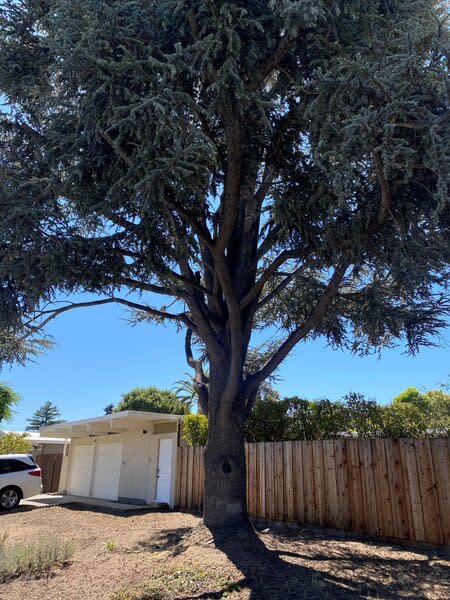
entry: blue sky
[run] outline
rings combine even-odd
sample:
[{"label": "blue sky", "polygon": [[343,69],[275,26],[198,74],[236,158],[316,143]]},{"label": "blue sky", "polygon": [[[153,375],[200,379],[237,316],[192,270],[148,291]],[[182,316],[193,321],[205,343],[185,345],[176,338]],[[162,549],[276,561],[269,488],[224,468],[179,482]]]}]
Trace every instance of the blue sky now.
[{"label": "blue sky", "polygon": [[[118,402],[122,393],[138,386],[153,386],[170,388],[189,371],[184,359],[183,336],[172,326],[141,324],[132,327],[126,322],[127,312],[115,305],[71,311],[54,320],[48,330],[56,339],[58,345],[51,351],[40,357],[37,363],[0,372],[0,380],[7,382],[23,397],[13,421],[0,424],[1,429],[23,430],[28,417],[47,400],[57,405],[67,421],[102,415],[104,405]],[[449,351],[450,333],[450,329],[443,332],[443,348],[423,349],[416,358],[404,355],[401,348],[384,351],[381,357],[373,356],[362,358],[352,356],[348,353],[327,348],[322,340],[300,344],[285,362],[279,372],[281,379],[276,385],[282,396],[297,395],[307,398],[327,397],[336,400],[349,391],[358,391],[375,398],[382,403],[389,402],[393,396],[408,386],[415,386],[421,389],[435,388],[441,383],[449,383],[450,371]]]}]

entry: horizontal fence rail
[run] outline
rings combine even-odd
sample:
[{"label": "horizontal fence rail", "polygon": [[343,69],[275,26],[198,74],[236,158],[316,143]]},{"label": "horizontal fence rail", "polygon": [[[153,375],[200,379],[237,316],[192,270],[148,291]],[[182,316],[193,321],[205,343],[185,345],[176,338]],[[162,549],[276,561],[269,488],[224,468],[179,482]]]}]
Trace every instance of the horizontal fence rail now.
[{"label": "horizontal fence rail", "polygon": [[[248,511],[251,516],[268,520],[305,523],[364,533],[381,537],[388,537],[441,544],[450,544],[450,439],[370,439],[359,440],[339,439],[337,440],[279,442],[246,444],[247,472],[247,495]],[[180,447],[177,464],[176,507],[183,509],[201,510],[204,493],[203,447]]]}]

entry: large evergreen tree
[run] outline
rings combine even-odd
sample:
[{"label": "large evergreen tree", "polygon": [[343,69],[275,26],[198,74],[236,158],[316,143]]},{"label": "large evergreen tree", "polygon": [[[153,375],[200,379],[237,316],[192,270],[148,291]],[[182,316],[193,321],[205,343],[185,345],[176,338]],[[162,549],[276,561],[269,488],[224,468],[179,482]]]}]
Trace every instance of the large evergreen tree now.
[{"label": "large evergreen tree", "polygon": [[47,401],[39,408],[34,412],[31,418],[25,420],[29,423],[26,427],[26,431],[39,431],[40,427],[60,423],[65,421],[60,419],[61,413],[57,406],[49,401]]},{"label": "large evergreen tree", "polygon": [[[202,409],[210,421],[205,461],[206,477],[205,523],[214,527],[246,522],[243,429],[259,387],[299,341],[323,335],[332,345],[360,352],[388,345],[400,337],[413,352],[443,326],[449,306],[448,279],[450,251],[449,162],[449,45],[446,4],[430,0],[248,0],[216,2],[212,0],[5,0],[0,10],[0,90],[8,101],[2,120],[0,223],[0,304],[1,357],[6,361],[21,360],[44,339],[43,328],[55,316],[79,306],[119,303],[136,311],[136,318],[172,321],[186,328],[186,357],[195,374]],[[274,324],[281,337],[272,341],[265,363],[252,372],[243,368],[256,325]],[[96,299],[73,301],[74,293],[92,292]]]}]

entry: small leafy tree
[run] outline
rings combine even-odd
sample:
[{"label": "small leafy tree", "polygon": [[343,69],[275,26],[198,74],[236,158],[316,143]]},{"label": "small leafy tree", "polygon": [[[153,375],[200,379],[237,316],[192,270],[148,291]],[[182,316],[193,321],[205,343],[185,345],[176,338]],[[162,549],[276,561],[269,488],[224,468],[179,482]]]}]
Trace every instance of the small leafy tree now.
[{"label": "small leafy tree", "polygon": [[11,419],[13,414],[13,408],[17,405],[20,400],[20,396],[8,385],[0,382],[0,422],[2,421]]},{"label": "small leafy tree", "polygon": [[27,439],[26,434],[20,433],[8,432],[0,437],[0,454],[14,454],[12,453],[25,454],[31,452],[32,446],[29,440]]},{"label": "small leafy tree", "polygon": [[59,423],[64,422],[61,418],[61,413],[57,406],[47,400],[40,408],[36,410],[32,417],[27,419],[28,424],[26,427],[26,431],[39,431],[40,427]]},{"label": "small leafy tree", "polygon": [[311,440],[315,439],[316,425],[314,422],[312,407],[313,402],[308,400],[297,397],[289,397],[284,399],[286,413],[288,417],[287,430],[287,435],[286,439],[291,440]]},{"label": "small leafy tree", "polygon": [[188,414],[184,416],[183,425],[183,436],[189,446],[206,446],[208,430],[208,420],[206,416],[201,414]]},{"label": "small leafy tree", "polygon": [[373,437],[380,434],[382,427],[382,409],[377,403],[375,399],[366,399],[364,395],[359,393],[351,392],[343,397],[343,401],[347,412],[347,423],[348,431],[354,434],[358,437]]},{"label": "small leafy tree", "polygon": [[428,422],[427,416],[421,411],[419,407],[412,403],[406,402],[397,402],[387,406],[382,406],[382,435],[385,437],[395,438],[408,437],[420,437],[424,436],[427,430]]},{"label": "small leafy tree", "polygon": [[428,423],[432,434],[439,435],[445,435],[450,436],[450,393],[446,392],[443,390],[436,389],[425,392],[424,397],[429,407],[428,413],[429,419]]},{"label": "small leafy tree", "polygon": [[425,414],[429,411],[430,405],[426,395],[421,393],[417,388],[413,387],[408,387],[392,399],[392,404],[397,405],[403,403],[411,404],[417,408]]},{"label": "small leafy tree", "polygon": [[177,397],[175,393],[169,390],[161,389],[154,387],[138,387],[122,395],[121,399],[114,409],[115,412],[120,411],[129,410],[175,414],[185,414],[189,413],[191,405],[190,400]]}]

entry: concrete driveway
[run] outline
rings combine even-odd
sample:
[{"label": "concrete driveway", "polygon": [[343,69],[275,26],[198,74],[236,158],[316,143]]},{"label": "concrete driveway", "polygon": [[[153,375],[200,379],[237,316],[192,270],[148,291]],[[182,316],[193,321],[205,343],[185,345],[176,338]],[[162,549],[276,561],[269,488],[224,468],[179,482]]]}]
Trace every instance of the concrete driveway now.
[{"label": "concrete driveway", "polygon": [[148,505],[119,503],[120,502],[107,500],[55,493],[48,493],[34,496],[20,502],[21,506],[43,507],[46,506],[56,506],[75,503],[80,504],[115,510],[126,511],[130,511],[156,509],[167,509],[167,505],[159,503],[153,503]]}]

